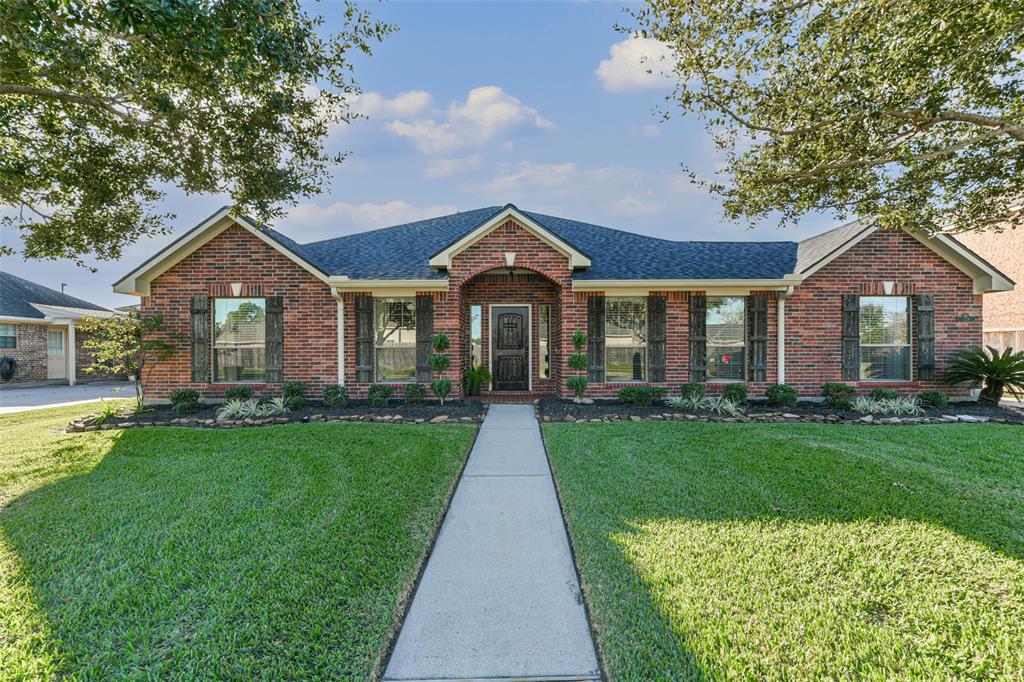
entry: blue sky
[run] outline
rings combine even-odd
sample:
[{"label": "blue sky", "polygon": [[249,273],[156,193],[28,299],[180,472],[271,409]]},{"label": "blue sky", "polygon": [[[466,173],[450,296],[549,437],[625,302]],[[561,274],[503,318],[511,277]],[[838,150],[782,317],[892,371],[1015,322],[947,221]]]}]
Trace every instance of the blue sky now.
[{"label": "blue sky", "polygon": [[[735,240],[799,239],[831,226],[829,219],[810,219],[797,228],[780,229],[769,223],[753,229],[723,221],[718,201],[691,184],[680,168],[682,161],[702,175],[712,175],[718,158],[698,118],[675,115],[663,124],[655,112],[671,89],[668,78],[657,74],[659,46],[615,32],[614,25],[631,21],[621,2],[391,2],[368,5],[376,16],[399,27],[369,58],[356,59],[356,74],[364,93],[353,105],[368,117],[331,133],[330,149],[351,151],[351,157],[332,171],[328,191],[295,207],[277,227],[300,243],[457,211],[512,202],[525,209],[577,219],[670,239]],[[125,305],[135,299],[111,293],[110,284],[169,241],[173,236],[143,241],[128,250],[120,262],[93,263],[99,270],[94,274],[66,262],[24,262],[18,257],[4,258],[3,269],[55,288],[66,281],[68,293],[106,305]],[[178,235],[226,202],[221,196],[185,196],[171,189],[162,208],[176,215],[173,232]],[[309,6],[336,25],[343,5],[327,2]]]}]

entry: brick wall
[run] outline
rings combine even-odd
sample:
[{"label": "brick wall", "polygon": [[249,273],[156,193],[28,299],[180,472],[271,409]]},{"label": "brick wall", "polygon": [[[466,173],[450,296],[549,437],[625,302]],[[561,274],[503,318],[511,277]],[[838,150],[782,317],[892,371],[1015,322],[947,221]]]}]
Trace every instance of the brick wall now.
[{"label": "brick wall", "polygon": [[[232,226],[152,281],[150,295],[142,299],[142,316],[163,315],[165,329],[163,335],[178,349],[172,358],[155,366],[146,378],[147,400],[166,400],[176,388],[192,388],[208,399],[222,398],[229,384],[191,383],[190,322],[190,297],[194,295],[217,296],[230,295],[230,283],[241,283],[244,289],[243,294],[264,296],[279,295],[284,298],[284,323],[283,376],[285,381],[298,380],[310,384],[310,395],[317,396],[325,384],[337,383],[337,306],[328,286],[274,249],[238,226]],[[280,396],[280,386],[273,384],[253,384],[255,395]]]},{"label": "brick wall", "polygon": [[[978,344],[981,340],[981,296],[973,294],[973,284],[970,278],[906,233],[877,231],[817,272],[802,284],[786,302],[786,383],[793,385],[803,395],[819,395],[822,382],[841,380],[842,294],[881,295],[884,280],[894,282],[894,293],[909,296],[928,293],[934,295],[936,336],[935,343],[936,377],[941,378],[953,353],[958,349]],[[913,382],[856,382],[863,392],[879,386],[888,386],[904,392],[935,388],[953,393],[966,393],[966,388],[952,391],[940,381],[926,382],[917,380],[917,336],[915,328],[912,333],[913,353]]]},{"label": "brick wall", "polygon": [[1012,347],[1024,351],[1024,227],[997,232],[991,231],[956,235],[959,241],[985,259],[1015,282],[1017,286],[1011,291],[985,294],[983,298],[983,326],[985,342],[998,348]]},{"label": "brick wall", "polygon": [[20,323],[16,325],[17,340],[16,348],[0,348],[0,357],[13,357],[16,363],[15,374],[10,383],[38,381],[43,381],[47,379],[47,326],[28,323]]}]

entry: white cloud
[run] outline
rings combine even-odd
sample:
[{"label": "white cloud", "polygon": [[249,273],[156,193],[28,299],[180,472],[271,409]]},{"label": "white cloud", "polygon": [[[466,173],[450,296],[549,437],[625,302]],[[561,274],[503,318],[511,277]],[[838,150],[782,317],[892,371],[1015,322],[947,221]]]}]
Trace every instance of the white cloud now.
[{"label": "white cloud", "polygon": [[575,163],[552,164],[537,164],[524,161],[513,167],[505,167],[502,173],[486,183],[465,186],[468,191],[485,192],[495,194],[507,193],[512,194],[518,194],[530,189],[540,188],[550,190],[567,183],[577,175],[577,167]]},{"label": "white cloud", "polygon": [[369,92],[358,95],[352,103],[353,110],[370,118],[391,119],[404,118],[418,115],[428,109],[432,103],[432,96],[426,90],[411,90],[397,95],[390,99],[376,92]]},{"label": "white cloud", "polygon": [[447,154],[466,147],[480,147],[487,143],[514,135],[553,128],[554,124],[534,109],[525,105],[518,99],[497,86],[484,86],[472,89],[464,102],[453,102],[440,118],[412,118],[408,120],[394,120],[386,126],[392,133],[410,140],[421,153],[428,154]]},{"label": "white cloud", "polygon": [[431,179],[445,178],[464,173],[477,168],[481,165],[482,158],[478,153],[467,157],[447,158],[436,159],[430,162],[426,168],[424,174],[426,178]]},{"label": "white cloud", "polygon": [[439,204],[418,206],[400,200],[381,203],[357,203],[337,202],[324,206],[306,202],[300,203],[291,209],[281,226],[288,235],[301,243],[382,227],[455,213],[457,209],[453,204]]},{"label": "white cloud", "polygon": [[595,72],[605,90],[612,93],[622,93],[632,91],[670,88],[673,82],[671,54],[667,45],[652,38],[630,37],[612,45],[610,49],[610,57],[601,61]]}]

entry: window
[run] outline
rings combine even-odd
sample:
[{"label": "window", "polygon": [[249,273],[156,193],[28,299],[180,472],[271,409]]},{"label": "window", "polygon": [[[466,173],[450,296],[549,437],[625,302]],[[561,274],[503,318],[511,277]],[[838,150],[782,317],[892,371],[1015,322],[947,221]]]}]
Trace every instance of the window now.
[{"label": "window", "polygon": [[646,374],[646,298],[614,298],[608,297],[605,302],[606,348],[606,381],[613,382],[644,381]]},{"label": "window", "polygon": [[266,311],[265,298],[216,298],[214,303],[213,358],[215,382],[223,383],[240,382],[254,383],[266,381],[265,345]]},{"label": "window", "polygon": [[473,304],[470,308],[470,358],[472,367],[482,365],[482,306]]},{"label": "window", "polygon": [[859,333],[860,337],[860,378],[864,380],[911,380],[911,368],[910,306],[908,297],[880,296],[860,297]]},{"label": "window", "polygon": [[375,351],[377,380],[383,382],[410,382],[415,379],[416,367],[416,319],[414,299],[375,299]]},{"label": "window", "polygon": [[707,381],[744,381],[745,349],[745,297],[708,297],[706,325],[707,341]]},{"label": "window", "polygon": [[550,332],[550,304],[541,304],[539,307],[540,311],[539,318],[540,316],[539,344],[540,376],[550,378],[550,372],[549,344]]},{"label": "window", "polygon": [[60,330],[47,330],[47,354],[51,356],[60,356],[64,355],[64,333]]},{"label": "window", "polygon": [[0,348],[17,348],[17,327],[13,324],[0,324]]}]

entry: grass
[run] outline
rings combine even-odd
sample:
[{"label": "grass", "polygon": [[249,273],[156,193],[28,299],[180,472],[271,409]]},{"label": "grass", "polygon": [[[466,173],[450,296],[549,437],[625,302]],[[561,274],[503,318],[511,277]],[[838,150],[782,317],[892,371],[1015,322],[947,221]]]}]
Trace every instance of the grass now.
[{"label": "grass", "polygon": [[543,426],[604,659],[612,680],[1024,679],[1024,431],[1020,427],[963,425],[884,428],[790,425],[619,423]]},{"label": "grass", "polygon": [[160,428],[68,434],[56,430],[87,408],[81,406],[0,417],[0,668],[3,679],[325,679],[364,679],[370,676],[396,624],[398,604],[407,591],[472,438],[474,427],[457,425],[435,427],[364,424],[312,424],[215,431]]}]

